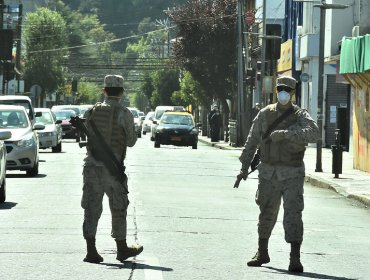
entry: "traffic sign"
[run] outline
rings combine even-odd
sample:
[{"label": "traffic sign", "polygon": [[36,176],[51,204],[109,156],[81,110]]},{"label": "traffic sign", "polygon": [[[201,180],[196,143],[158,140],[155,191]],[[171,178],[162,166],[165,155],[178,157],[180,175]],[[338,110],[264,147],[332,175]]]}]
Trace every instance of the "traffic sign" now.
[{"label": "traffic sign", "polygon": [[301,73],[300,78],[301,81],[304,82],[308,82],[310,78],[309,74],[305,73]]},{"label": "traffic sign", "polygon": [[246,21],[247,25],[253,25],[255,22],[255,15],[254,11],[250,11],[246,12]]}]

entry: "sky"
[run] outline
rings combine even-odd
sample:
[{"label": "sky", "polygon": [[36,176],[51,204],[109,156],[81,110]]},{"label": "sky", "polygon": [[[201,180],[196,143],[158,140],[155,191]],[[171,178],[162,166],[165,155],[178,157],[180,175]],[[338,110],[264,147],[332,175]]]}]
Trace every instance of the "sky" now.
[{"label": "sky", "polygon": [[[266,0],[266,17],[271,19],[278,18],[284,18],[285,8],[285,0]],[[263,6],[263,0],[256,0],[256,7],[257,11],[256,16],[258,18],[262,18]]]}]

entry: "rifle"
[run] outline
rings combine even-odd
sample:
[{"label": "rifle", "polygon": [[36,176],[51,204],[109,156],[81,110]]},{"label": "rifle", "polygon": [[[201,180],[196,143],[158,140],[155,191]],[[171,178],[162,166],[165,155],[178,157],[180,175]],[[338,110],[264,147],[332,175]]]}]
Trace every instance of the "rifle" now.
[{"label": "rifle", "polygon": [[81,132],[85,133],[87,137],[88,141],[79,143],[79,147],[81,148],[85,146],[88,146],[90,150],[93,157],[97,160],[102,161],[108,170],[110,174],[116,178],[125,188],[126,193],[129,193],[124,183],[127,179],[125,172],[125,168],[123,164],[119,162],[108,145],[92,120],[89,121],[95,135],[90,134],[84,123],[85,119],[82,119],[77,116],[70,118],[70,123],[75,127]]},{"label": "rifle", "polygon": [[[268,138],[271,133],[281,121],[282,121],[291,114],[297,110],[297,109],[294,105],[287,110],[280,116],[271,124],[263,135],[261,140]],[[255,171],[257,168],[260,162],[260,148],[258,148],[250,164],[251,170],[248,174],[248,175]],[[242,178],[243,177],[239,174],[234,184],[234,188],[238,188]]]}]

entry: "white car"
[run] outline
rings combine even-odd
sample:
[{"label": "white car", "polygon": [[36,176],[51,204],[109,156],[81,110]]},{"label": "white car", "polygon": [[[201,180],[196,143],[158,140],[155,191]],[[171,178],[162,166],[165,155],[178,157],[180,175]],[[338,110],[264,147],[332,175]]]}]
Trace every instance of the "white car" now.
[{"label": "white car", "polygon": [[151,111],[146,114],[148,115],[146,115],[142,125],[142,133],[144,136],[147,132],[151,132],[151,127],[153,119],[154,113],[155,112]]},{"label": "white car", "polygon": [[28,115],[30,119],[32,124],[35,124],[35,119],[37,115],[34,110],[31,100],[28,96],[22,95],[3,95],[1,96],[0,97],[0,104],[5,105],[13,105],[22,106],[25,108]]},{"label": "white car", "polygon": [[37,132],[39,139],[39,148],[44,149],[51,148],[53,152],[62,152],[62,130],[61,126],[62,120],[57,120],[55,114],[48,108],[35,108],[35,112],[39,112],[41,115],[38,117],[36,117],[36,123],[40,124],[45,125],[45,129]]},{"label": "white car", "polygon": [[45,129],[45,125],[38,124],[32,125],[25,109],[23,106],[6,105],[0,105],[0,131],[10,131],[13,136],[5,142],[7,153],[6,170],[17,170],[26,171],[27,176],[33,177],[39,174],[39,140],[36,131]]},{"label": "white car", "polygon": [[139,115],[139,110],[135,108],[131,107],[127,107],[131,112],[134,118],[135,129],[137,133],[138,138],[141,138],[142,125],[142,121]]},{"label": "white car", "polygon": [[5,202],[6,198],[6,157],[7,153],[6,151],[6,147],[3,140],[7,140],[7,139],[11,138],[11,132],[9,131],[0,131],[0,203],[1,203]]}]

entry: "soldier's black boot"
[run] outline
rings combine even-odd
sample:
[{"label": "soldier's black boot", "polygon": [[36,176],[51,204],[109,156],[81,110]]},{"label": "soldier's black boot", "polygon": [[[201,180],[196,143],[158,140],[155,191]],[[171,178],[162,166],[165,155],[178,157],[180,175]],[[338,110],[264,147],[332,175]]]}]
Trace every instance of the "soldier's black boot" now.
[{"label": "soldier's black boot", "polygon": [[270,261],[270,259],[268,253],[268,239],[259,239],[258,244],[258,250],[254,257],[248,262],[247,263],[248,266],[256,267],[260,267],[263,264],[269,263]]},{"label": "soldier's black boot", "polygon": [[298,273],[302,273],[303,271],[303,267],[300,261],[300,253],[301,243],[293,242],[295,243],[291,243],[290,263],[288,270],[291,272]]},{"label": "soldier's black boot", "polygon": [[127,246],[126,240],[116,240],[117,248],[117,255],[116,259],[122,262],[128,258],[133,257],[140,254],[143,250],[143,246],[139,245],[137,245]]},{"label": "soldier's black boot", "polygon": [[94,263],[98,263],[103,262],[103,258],[101,257],[97,251],[95,243],[95,238],[88,238],[87,240],[86,238],[87,250],[87,254],[83,261],[86,262]]}]

